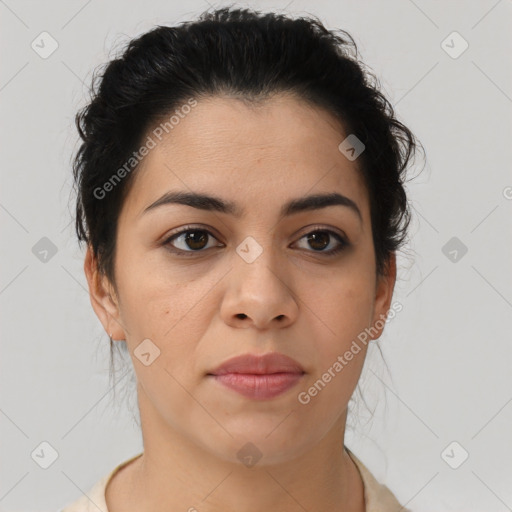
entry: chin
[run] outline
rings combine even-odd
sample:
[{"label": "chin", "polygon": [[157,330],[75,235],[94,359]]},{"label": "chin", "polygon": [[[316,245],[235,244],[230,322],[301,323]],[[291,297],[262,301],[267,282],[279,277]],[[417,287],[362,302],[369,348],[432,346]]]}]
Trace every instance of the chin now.
[{"label": "chin", "polygon": [[241,429],[226,428],[233,437],[230,437],[224,432],[220,438],[209,436],[202,441],[210,453],[216,457],[230,463],[240,464],[249,468],[256,468],[282,464],[290,462],[315,446],[315,440],[311,438],[311,432],[293,432],[283,426],[282,417],[277,421],[261,423],[253,420],[252,424],[249,428]]}]

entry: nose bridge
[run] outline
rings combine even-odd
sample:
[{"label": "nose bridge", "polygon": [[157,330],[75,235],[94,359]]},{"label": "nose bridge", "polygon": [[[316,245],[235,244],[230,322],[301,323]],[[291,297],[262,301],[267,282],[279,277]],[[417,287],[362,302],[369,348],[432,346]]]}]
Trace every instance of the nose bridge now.
[{"label": "nose bridge", "polygon": [[276,246],[271,234],[267,232],[265,236],[261,235],[249,235],[236,247],[235,266],[235,270],[238,276],[242,276],[240,282],[244,282],[253,287],[260,287],[268,292],[276,292],[276,288],[280,289],[285,286],[286,278],[284,275],[280,275],[283,267],[279,264],[282,256]]},{"label": "nose bridge", "polygon": [[252,322],[261,329],[276,318],[282,326],[286,325],[296,317],[298,308],[294,296],[292,288],[288,282],[290,277],[283,272],[284,267],[281,263],[283,256],[274,244],[271,234],[247,236],[235,249],[231,275],[222,308],[223,315],[226,322],[235,325],[241,321],[245,323]]}]

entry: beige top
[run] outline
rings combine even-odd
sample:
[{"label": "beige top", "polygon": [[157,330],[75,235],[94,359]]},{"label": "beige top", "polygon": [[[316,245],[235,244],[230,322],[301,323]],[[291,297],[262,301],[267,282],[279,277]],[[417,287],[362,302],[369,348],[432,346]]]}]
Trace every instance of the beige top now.
[{"label": "beige top", "polygon": [[[356,465],[360,473],[364,486],[364,493],[366,505],[366,512],[411,512],[410,510],[402,507],[395,497],[387,487],[379,483],[366,467],[349,449],[345,447],[349,455]],[[59,512],[108,512],[105,497],[105,491],[108,483],[115,473],[123,467],[142,455],[141,453],[120,464],[108,474],[99,480],[92,488],[87,495],[84,495],[77,500]]]}]

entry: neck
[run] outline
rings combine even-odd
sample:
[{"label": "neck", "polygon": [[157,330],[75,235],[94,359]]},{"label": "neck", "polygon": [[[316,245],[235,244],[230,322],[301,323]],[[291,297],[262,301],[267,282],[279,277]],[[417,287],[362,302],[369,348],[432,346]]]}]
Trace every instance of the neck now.
[{"label": "neck", "polygon": [[259,512],[263,510],[278,510],[282,512],[339,510],[364,511],[364,488],[357,468],[343,446],[346,412],[320,442],[292,458],[284,458],[274,463],[264,463],[265,457],[252,466],[226,459],[221,459],[203,447],[193,443],[187,435],[172,429],[163,421],[150,404],[139,395],[139,399],[144,445],[144,454],[130,464],[130,471],[126,472],[124,485],[117,487],[119,496],[123,496],[123,505],[111,492],[107,494],[109,512],[151,511],[158,512],[177,510],[212,512],[222,510],[237,510],[243,512]]}]

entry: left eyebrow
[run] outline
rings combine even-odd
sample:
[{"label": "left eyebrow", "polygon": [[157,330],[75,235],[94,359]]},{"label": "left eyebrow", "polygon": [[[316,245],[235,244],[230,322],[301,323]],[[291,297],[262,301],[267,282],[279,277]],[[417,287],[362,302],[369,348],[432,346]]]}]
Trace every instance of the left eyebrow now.
[{"label": "left eyebrow", "polygon": [[[141,216],[152,210],[163,205],[174,204],[180,204],[207,211],[214,211],[232,215],[239,219],[244,214],[244,210],[240,206],[233,202],[205,194],[179,191],[169,191],[162,196],[143,210],[140,215]],[[362,223],[362,215],[360,210],[356,203],[351,199],[339,193],[330,193],[328,194],[317,194],[294,199],[290,200],[282,206],[279,216],[280,219],[297,213],[325,208],[331,206],[343,206],[348,208],[357,215]]]}]

